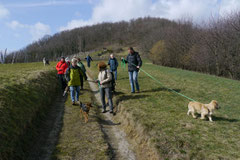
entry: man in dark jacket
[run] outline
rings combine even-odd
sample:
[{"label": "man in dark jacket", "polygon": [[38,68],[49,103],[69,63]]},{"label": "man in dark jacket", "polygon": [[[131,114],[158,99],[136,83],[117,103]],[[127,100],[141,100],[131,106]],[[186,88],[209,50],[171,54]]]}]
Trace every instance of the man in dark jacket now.
[{"label": "man in dark jacket", "polygon": [[56,68],[58,72],[57,75],[58,73],[58,78],[60,82],[62,89],[64,90],[66,86],[66,82],[64,76],[65,73],[68,67],[67,63],[65,61],[65,57],[61,57],[61,60],[57,63]]},{"label": "man in dark jacket", "polygon": [[90,55],[86,55],[88,56],[85,58],[87,62],[87,66],[90,67],[90,62],[93,61]]},{"label": "man in dark jacket", "polygon": [[[125,63],[128,63],[129,81],[130,79],[131,92],[134,93],[135,93],[135,87],[136,85],[136,89],[138,93],[140,90],[138,80],[138,75],[139,69],[142,65],[142,61],[140,56],[138,52],[135,52],[133,48],[131,47],[129,47],[128,51],[129,53],[126,59],[127,60],[123,59],[121,59],[125,61]],[[134,85],[135,83],[135,86]]]},{"label": "man in dark jacket", "polygon": [[113,54],[112,55],[111,53],[110,58],[108,62],[109,67],[110,65],[110,72],[114,73],[114,77],[116,81],[117,79],[117,72],[118,62],[116,58],[115,58]]}]

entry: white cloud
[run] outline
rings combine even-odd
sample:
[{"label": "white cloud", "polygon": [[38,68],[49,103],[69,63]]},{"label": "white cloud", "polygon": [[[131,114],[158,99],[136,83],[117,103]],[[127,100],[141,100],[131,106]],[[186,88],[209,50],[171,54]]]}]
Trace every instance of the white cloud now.
[{"label": "white cloud", "polygon": [[[15,20],[11,21],[10,23],[6,23],[6,25],[10,28],[14,30],[23,29],[27,29],[30,34],[31,34],[32,38],[32,40],[37,40],[41,38],[45,35],[47,34],[51,34],[51,30],[49,25],[44,24],[40,22],[38,22],[35,24],[34,25],[22,24],[19,22]],[[19,33],[16,33],[14,34],[19,36]],[[15,37],[17,37],[16,35]]]},{"label": "white cloud", "polygon": [[60,31],[73,29],[79,27],[90,25],[91,25],[94,23],[90,21],[78,20],[73,20],[69,22],[67,22],[69,23],[65,26],[60,27],[59,30]]},{"label": "white cloud", "polygon": [[21,28],[25,28],[29,26],[22,24],[15,20],[12,21],[7,23],[6,23],[8,27],[11,27],[9,28],[16,30],[14,29]]},{"label": "white cloud", "polygon": [[0,4],[0,19],[3,18],[7,17],[10,13],[8,10],[8,9],[5,8],[5,7]]},{"label": "white cloud", "polygon": [[50,0],[48,1],[37,2],[29,3],[20,3],[8,4],[5,6],[12,7],[21,8],[36,7],[41,7],[52,6],[67,5],[72,5],[84,3],[84,0]]},{"label": "white cloud", "polygon": [[219,8],[220,15],[224,16],[226,14],[230,14],[228,13],[239,11],[240,7],[240,1],[238,0],[222,0],[221,4]]},{"label": "white cloud", "polygon": [[51,30],[49,25],[46,25],[42,23],[39,22],[34,25],[30,26],[30,33],[32,36],[33,40],[37,40],[43,37],[44,35],[52,33],[51,32]]},{"label": "white cloud", "polygon": [[[75,20],[77,19],[71,21],[65,26],[60,27],[60,31],[93,24],[104,22],[114,22],[124,20],[129,20],[134,18],[150,16],[155,17],[167,18],[173,20],[179,19],[185,17],[193,19],[196,22],[200,22],[209,18],[215,17],[224,13],[228,13],[232,11],[232,10],[236,11],[240,11],[240,1],[238,0],[177,0],[156,0],[155,2],[148,0],[100,0],[93,9],[92,15],[89,20]],[[91,0],[89,0],[90,4]]]}]

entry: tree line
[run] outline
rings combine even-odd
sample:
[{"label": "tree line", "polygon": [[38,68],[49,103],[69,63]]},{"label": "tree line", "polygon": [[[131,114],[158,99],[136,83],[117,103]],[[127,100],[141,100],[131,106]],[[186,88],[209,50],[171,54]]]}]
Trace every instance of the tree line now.
[{"label": "tree line", "polygon": [[154,18],[150,17],[134,19],[128,22],[124,21],[113,23],[103,23],[74,29],[57,33],[52,36],[46,36],[18,51],[13,52],[6,57],[5,61],[9,63],[13,62],[28,62],[41,61],[43,57],[45,57],[51,60],[56,60],[57,57],[96,50],[109,45],[116,44],[123,46],[135,46],[139,48],[141,53],[147,56],[156,64],[167,66],[202,72],[235,79],[240,79],[240,13],[235,13],[224,17],[216,19],[213,18],[204,24],[198,25],[195,24],[190,20],[183,19],[178,21],[172,21],[161,18]]}]

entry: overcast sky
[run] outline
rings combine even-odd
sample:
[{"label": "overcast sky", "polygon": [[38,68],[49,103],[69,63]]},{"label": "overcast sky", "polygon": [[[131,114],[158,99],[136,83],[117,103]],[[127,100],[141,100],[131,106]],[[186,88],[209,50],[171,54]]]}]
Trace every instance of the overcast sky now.
[{"label": "overcast sky", "polygon": [[4,50],[6,48],[11,51],[20,49],[46,35],[52,35],[58,32],[65,30],[87,25],[90,25],[103,22],[114,22],[124,20],[129,20],[134,18],[150,16],[155,17],[167,18],[172,20],[176,20],[185,17],[192,18],[197,23],[202,22],[202,20],[209,20],[210,17],[216,17],[228,14],[229,13],[239,11],[240,7],[240,0],[0,0],[0,50]]}]

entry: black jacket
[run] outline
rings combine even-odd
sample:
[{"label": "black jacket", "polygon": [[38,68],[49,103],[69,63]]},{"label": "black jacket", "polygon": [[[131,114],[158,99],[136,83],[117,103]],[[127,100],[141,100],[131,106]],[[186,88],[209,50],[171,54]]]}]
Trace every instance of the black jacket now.
[{"label": "black jacket", "polygon": [[142,64],[142,61],[140,56],[138,52],[135,52],[131,54],[129,53],[125,61],[127,64],[128,62],[128,71],[130,72],[134,71],[138,71],[139,69],[135,66],[140,66],[141,68]]}]

